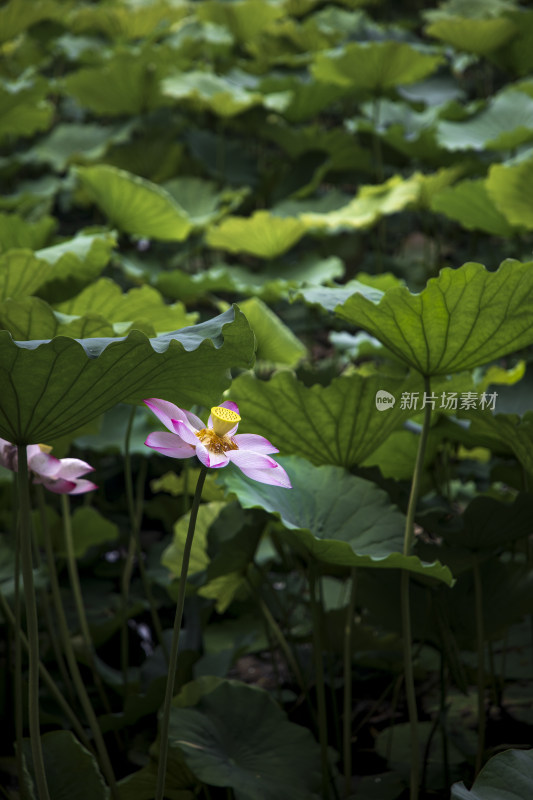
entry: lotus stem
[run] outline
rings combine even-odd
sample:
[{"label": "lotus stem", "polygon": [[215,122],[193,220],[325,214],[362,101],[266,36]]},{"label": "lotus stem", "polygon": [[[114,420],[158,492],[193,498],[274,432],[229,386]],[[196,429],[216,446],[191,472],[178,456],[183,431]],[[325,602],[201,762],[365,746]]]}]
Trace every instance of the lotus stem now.
[{"label": "lotus stem", "polygon": [[30,741],[35,779],[39,800],[50,800],[46,777],[40,734],[39,705],[39,654],[38,621],[33,579],[32,547],[29,490],[29,478],[26,445],[18,445],[18,485],[21,558],[27,619],[29,670],[28,685],[28,709]]},{"label": "lotus stem", "polygon": [[[66,617],[61,598],[59,583],[55,563],[55,558],[48,530],[44,529],[44,536],[45,549],[51,590],[59,628],[59,632],[70,673],[80,702],[86,717],[93,736],[103,774],[108,782],[113,798],[118,798],[115,777],[100,728],[77,663],[69,633]],[[41,502],[45,501],[41,492]]]},{"label": "lotus stem", "polygon": [[344,785],[344,795],[346,799],[351,793],[352,765],[351,730],[352,704],[352,655],[353,623],[355,611],[356,585],[356,568],[352,567],[350,573],[350,594],[348,606],[346,613],[346,620],[344,632],[344,678],[343,739]]},{"label": "lotus stem", "polygon": [[[412,637],[410,603],[410,574],[405,568],[401,574],[401,613],[405,688],[410,727],[411,755],[410,800],[418,800],[420,779],[420,752],[417,708],[413,666]],[[414,540],[414,520],[419,491],[431,416],[431,405],[429,401],[425,407],[424,419],[418,447],[407,512],[404,538],[403,555],[407,557],[411,554]],[[430,378],[425,375],[424,382],[426,396],[430,396]]]},{"label": "lotus stem", "polygon": [[315,666],[316,682],[319,739],[321,754],[322,778],[323,800],[328,800],[330,795],[329,788],[328,736],[326,704],[322,648],[321,623],[319,605],[317,595],[317,572],[316,565],[310,563],[309,568],[309,580],[310,598],[313,632],[313,649]]},{"label": "lotus stem", "polygon": [[126,432],[124,447],[124,471],[126,494],[130,524],[130,536],[126,560],[122,577],[122,601],[124,617],[124,622],[121,633],[121,663],[125,688],[127,686],[128,652],[128,641],[127,610],[129,598],[129,592],[135,557],[137,555],[140,575],[145,595],[148,601],[153,626],[158,643],[162,650],[167,666],[169,662],[169,654],[163,635],[163,631],[142,556],[140,533],[142,514],[142,504],[146,474],[146,460],[143,459],[139,473],[137,487],[137,503],[134,496],[131,460],[131,436],[137,406],[133,406],[130,415]]},{"label": "lotus stem", "polygon": [[190,513],[189,525],[184,549],[179,583],[178,596],[172,638],[168,673],[160,731],[159,759],[155,800],[163,800],[164,796],[168,755],[170,713],[178,662],[179,638],[183,615],[189,562],[203,487],[207,473],[207,468],[202,465],[198,479]]},{"label": "lotus stem", "polygon": [[475,765],[475,774],[477,775],[481,769],[482,765],[485,746],[485,731],[486,721],[485,698],[485,666],[484,637],[483,600],[482,582],[479,565],[478,557],[474,556],[473,569],[475,593],[475,607],[477,650],[477,676],[478,708],[478,737],[476,758]]}]

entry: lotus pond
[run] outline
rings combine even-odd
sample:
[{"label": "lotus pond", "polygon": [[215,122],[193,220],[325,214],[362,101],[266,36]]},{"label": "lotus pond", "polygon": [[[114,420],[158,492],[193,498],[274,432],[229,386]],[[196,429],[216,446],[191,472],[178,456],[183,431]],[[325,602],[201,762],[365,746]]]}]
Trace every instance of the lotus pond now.
[{"label": "lotus pond", "polygon": [[415,0],[8,0],[0,4],[0,714],[0,797],[15,800],[531,800],[533,787],[533,8],[518,0],[450,0],[425,5]]}]

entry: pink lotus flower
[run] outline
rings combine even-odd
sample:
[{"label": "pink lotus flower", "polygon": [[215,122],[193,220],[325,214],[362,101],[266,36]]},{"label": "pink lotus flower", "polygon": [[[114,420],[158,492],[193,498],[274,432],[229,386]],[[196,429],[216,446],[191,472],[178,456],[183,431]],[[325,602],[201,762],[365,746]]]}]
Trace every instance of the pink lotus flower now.
[{"label": "pink lotus flower", "polygon": [[144,401],[170,432],[153,432],[147,437],[145,444],[163,454],[176,458],[189,458],[196,455],[204,466],[212,468],[222,468],[233,462],[247,477],[263,483],[292,488],[286,471],[268,455],[279,452],[266,438],[255,434],[236,434],[240,419],[238,406],[230,401],[223,402],[220,406],[212,407],[207,426],[193,413],[179,408],[168,401],[153,398]]},{"label": "pink lotus flower", "polygon": [[[93,482],[79,477],[95,469],[81,459],[69,458],[59,459],[49,454],[52,448],[46,445],[37,444],[27,446],[28,471],[34,475],[33,483],[42,484],[50,491],[60,494],[81,494],[98,488]],[[18,454],[16,445],[0,438],[0,465],[18,473]]]}]

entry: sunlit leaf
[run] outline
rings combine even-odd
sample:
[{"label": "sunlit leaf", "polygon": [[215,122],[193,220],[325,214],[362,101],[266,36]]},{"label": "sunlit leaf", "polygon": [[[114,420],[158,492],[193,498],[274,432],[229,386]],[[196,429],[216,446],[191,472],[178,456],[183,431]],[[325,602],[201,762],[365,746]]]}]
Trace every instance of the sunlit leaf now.
[{"label": "sunlit leaf", "polygon": [[211,321],[152,339],[134,330],[126,339],[86,339],[80,341],[59,337],[50,341],[15,343],[7,332],[0,332],[0,380],[4,389],[0,396],[0,436],[12,442],[29,443],[49,441],[76,429],[121,401],[137,403],[150,396],[158,396],[187,408],[195,404],[210,406],[217,402],[229,382],[228,371],[230,367],[248,367],[253,357],[253,335],[243,315],[237,310],[231,309]]},{"label": "sunlit leaf", "polygon": [[305,346],[271,309],[260,299],[253,297],[240,303],[239,307],[246,317],[256,337],[257,343],[256,358],[276,364],[283,364],[289,366],[295,366],[305,357],[307,350]]},{"label": "sunlit leaf", "polygon": [[88,282],[100,274],[108,262],[116,240],[112,233],[94,234],[81,234],[60,244],[32,252],[28,250],[13,250],[0,256],[0,299],[17,298],[36,293],[51,282],[64,280],[70,277],[81,278]]},{"label": "sunlit leaf", "polygon": [[250,217],[227,217],[219,226],[209,229],[206,239],[209,246],[213,248],[218,248],[234,253],[245,252],[263,258],[271,259],[281,255],[288,250],[306,234],[306,225],[299,220],[291,218],[282,218],[274,216],[267,211],[257,211]]},{"label": "sunlit leaf", "polygon": [[496,206],[487,189],[486,181],[482,179],[475,180],[465,180],[449,187],[445,187],[439,191],[431,198],[430,205],[431,209],[459,222],[461,226],[469,230],[479,230],[492,234],[502,236],[511,236],[514,230],[504,215]]},{"label": "sunlit leaf", "polygon": [[347,471],[335,466],[314,466],[304,459],[292,457],[278,457],[291,479],[292,489],[288,490],[253,481],[235,470],[224,472],[223,479],[229,491],[235,494],[243,507],[260,507],[279,516],[287,531],[285,535],[289,541],[303,545],[313,557],[326,563],[345,567],[400,568],[434,577],[447,583],[452,584],[451,572],[439,563],[424,564],[417,556],[403,556],[404,515],[390,502],[388,494],[371,482],[351,475]]},{"label": "sunlit leaf", "polygon": [[431,55],[403,42],[387,41],[383,42],[349,43],[342,48],[317,54],[311,68],[312,73],[317,80],[336,85],[351,87],[355,89],[366,89],[378,92],[403,84],[413,83],[433,73],[442,60],[442,55]]},{"label": "sunlit leaf", "polygon": [[208,109],[222,117],[232,117],[255,106],[260,105],[275,111],[283,111],[290,102],[291,96],[288,92],[266,94],[250,91],[232,81],[208,72],[198,71],[189,71],[165,79],[162,84],[162,91],[164,95],[179,101],[187,100],[201,109]]},{"label": "sunlit leaf", "polygon": [[334,231],[345,229],[361,229],[369,227],[375,223],[380,217],[398,212],[416,203],[419,197],[421,188],[421,179],[416,175],[405,180],[396,175],[381,185],[363,186],[356,197],[346,205],[336,210],[321,214],[315,213],[301,213],[300,220],[310,229]]},{"label": "sunlit leaf", "polygon": [[182,303],[167,304],[157,290],[148,286],[132,289],[124,294],[118,285],[108,278],[102,278],[87,287],[72,299],[56,305],[56,310],[66,315],[85,317],[88,313],[98,314],[110,323],[131,323],[134,328],[142,321],[148,322],[158,334],[171,330],[176,330],[195,323],[198,317],[198,313],[187,313]]},{"label": "sunlit leaf", "polygon": [[174,200],[169,193],[157,185],[124,171],[108,166],[103,165],[91,167],[78,167],[76,173],[90,197],[117,226],[129,233],[145,237],[171,241],[182,241],[187,238],[192,226],[187,214]]},{"label": "sunlit leaf", "polygon": [[531,193],[530,189],[533,178],[533,158],[515,165],[509,166],[497,164],[490,168],[486,183],[489,195],[497,208],[512,225],[524,226],[529,229],[533,228],[533,209],[531,203]]},{"label": "sunlit leaf", "polygon": [[452,45],[454,48],[479,55],[485,55],[504,46],[514,37],[518,30],[517,26],[513,20],[502,17],[495,19],[469,19],[465,17],[449,15],[450,16],[431,23],[425,29],[425,33]]},{"label": "sunlit leaf", "polygon": [[111,324],[102,317],[96,314],[72,319],[63,319],[42,299],[31,296],[18,299],[10,299],[0,302],[0,328],[9,332],[15,340],[20,341],[50,339],[59,335],[80,338],[96,336],[114,336],[115,332]]},{"label": "sunlit leaf", "polygon": [[37,250],[45,245],[56,225],[56,220],[51,217],[44,217],[35,222],[31,222],[24,220],[21,216],[14,214],[8,214],[0,213],[0,253],[11,249],[26,248],[33,250]]},{"label": "sunlit leaf", "polygon": [[506,259],[496,272],[488,272],[483,265],[471,262],[457,269],[442,269],[438,278],[431,279],[421,293],[413,295],[405,286],[387,291],[379,301],[372,301],[358,292],[335,311],[343,319],[366,330],[377,338],[402,360],[424,375],[436,375],[465,370],[481,365],[533,343],[533,262],[523,263]]}]

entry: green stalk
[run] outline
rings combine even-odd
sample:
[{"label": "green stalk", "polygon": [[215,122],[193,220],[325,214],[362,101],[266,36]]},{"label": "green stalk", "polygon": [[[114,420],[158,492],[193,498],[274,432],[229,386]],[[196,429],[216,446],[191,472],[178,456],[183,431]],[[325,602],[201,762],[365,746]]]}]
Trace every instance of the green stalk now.
[{"label": "green stalk", "polygon": [[[22,652],[21,645],[22,635],[20,585],[20,554],[21,550],[20,533],[20,520],[15,517],[15,592],[14,596],[15,614],[14,645],[15,643],[14,674],[15,729],[16,745],[16,755],[17,777],[19,786],[24,787],[24,775],[22,755],[23,725],[22,673]],[[15,493],[18,498],[17,473],[13,472]],[[17,509],[17,502],[14,502],[14,509]]]},{"label": "green stalk", "polygon": [[38,623],[33,576],[31,529],[29,489],[29,478],[26,445],[18,445],[18,487],[20,522],[21,558],[23,576],[29,649],[28,708],[30,740],[37,792],[39,800],[50,800],[46,778],[40,734],[39,705],[39,654]]},{"label": "green stalk", "polygon": [[475,593],[475,610],[477,642],[477,663],[478,719],[478,737],[475,767],[475,774],[477,775],[481,769],[482,765],[485,745],[485,730],[486,722],[485,699],[485,671],[483,602],[482,584],[479,566],[478,558],[474,557],[473,569]]},{"label": "green stalk", "polygon": [[[55,564],[55,558],[48,530],[43,531],[48,570],[51,590],[58,623],[60,637],[67,662],[77,694],[93,736],[101,767],[105,777],[108,782],[113,799],[118,797],[114,774],[101,731],[78,666],[69,633],[67,621],[61,598],[59,582]],[[39,496],[40,502],[45,503],[42,491]]]},{"label": "green stalk", "polygon": [[155,800],[163,800],[164,795],[168,756],[169,730],[171,704],[174,692],[175,677],[177,670],[179,646],[179,636],[182,622],[187,580],[188,569],[196,522],[201,499],[202,491],[208,468],[202,465],[199,476],[192,504],[188,529],[183,555],[179,584],[178,594],[171,646],[169,668],[161,722],[158,771],[156,793]]},{"label": "green stalk", "polygon": [[146,460],[142,461],[137,488],[137,503],[135,503],[132,474],[130,444],[136,406],[133,405],[126,432],[124,447],[124,471],[126,495],[130,522],[130,536],[127,555],[121,582],[122,598],[124,621],[121,632],[121,662],[125,688],[127,686],[128,648],[127,610],[129,599],[129,593],[134,564],[135,555],[137,555],[140,575],[145,595],[148,601],[153,625],[157,640],[162,650],[167,666],[169,662],[169,654],[163,635],[163,631],[143,559],[140,535],[144,488],[144,483],[146,476]]},{"label": "green stalk", "polygon": [[111,714],[111,708],[100,676],[97,670],[91,636],[86,615],[74,548],[69,498],[67,494],[61,494],[61,503],[63,522],[64,541],[67,559],[67,567],[76,610],[87,657],[93,674],[94,681],[106,712]]},{"label": "green stalk", "polygon": [[351,588],[344,632],[344,679],[343,740],[344,784],[344,796],[348,797],[351,793],[352,765],[351,731],[352,699],[352,645],[353,623],[355,611],[356,585],[356,568],[352,567],[350,573]]},{"label": "green stalk", "polygon": [[254,596],[266,621],[278,643],[292,672],[298,683],[302,692],[306,695],[307,691],[306,685],[300,667],[284,634],[281,628],[272,614],[269,608],[254,585],[252,581],[247,574],[246,581],[251,592]]},{"label": "green stalk", "polygon": [[318,605],[316,582],[317,583],[316,567],[312,562],[309,566],[309,578],[310,600],[313,629],[313,651],[315,666],[317,697],[318,725],[322,772],[322,787],[324,800],[328,800],[330,795],[329,790],[328,734],[324,677],[320,611]]},{"label": "green stalk", "polygon": [[[39,665],[39,672],[41,677],[56,701],[68,718],[79,739],[88,750],[92,752],[92,747],[78,718],[66,700],[52,677],[42,662],[40,660]],[[21,629],[17,627],[16,618],[4,597],[0,591],[0,610],[5,620],[14,632]],[[24,633],[20,630],[20,640],[26,650],[30,650],[28,640]]]},{"label": "green stalk", "polygon": [[[408,570],[403,570],[401,574],[401,607],[404,674],[408,714],[410,726],[411,754],[410,800],[418,800],[420,777],[420,752],[417,709],[413,667],[412,638],[410,603],[410,576]],[[407,512],[404,538],[403,555],[408,557],[411,553],[414,540],[414,519],[419,492],[422,472],[431,416],[431,403],[426,403],[423,424],[417,454]],[[424,379],[425,393],[430,397],[430,381],[427,375]]]}]

